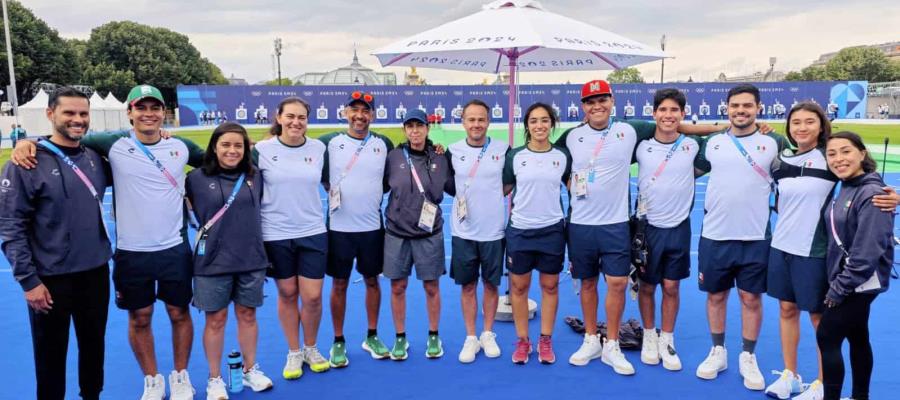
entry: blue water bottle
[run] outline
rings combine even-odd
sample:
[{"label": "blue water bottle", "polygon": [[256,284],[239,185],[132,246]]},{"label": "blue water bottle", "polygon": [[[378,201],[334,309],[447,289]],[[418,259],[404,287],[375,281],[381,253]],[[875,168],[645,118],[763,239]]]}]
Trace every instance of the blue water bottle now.
[{"label": "blue water bottle", "polygon": [[240,393],[243,389],[243,366],[241,352],[234,350],[227,356],[227,362],[229,371],[228,380],[228,391],[231,393]]}]

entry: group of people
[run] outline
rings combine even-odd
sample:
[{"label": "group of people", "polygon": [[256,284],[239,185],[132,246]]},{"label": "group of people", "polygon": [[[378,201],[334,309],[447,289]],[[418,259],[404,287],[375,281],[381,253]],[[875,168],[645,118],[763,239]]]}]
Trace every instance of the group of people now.
[{"label": "group of people", "polygon": [[212,110],[202,110],[198,115],[198,121],[200,125],[218,125],[227,122],[228,120],[226,112],[219,110],[214,111]]},{"label": "group of people", "polygon": [[[711,349],[695,375],[712,380],[728,366],[725,338],[726,305],[731,289],[737,285],[743,322],[739,369],[745,386],[779,398],[838,399],[844,374],[841,346],[845,338],[851,343],[854,399],[866,399],[873,360],[868,338],[869,307],[877,294],[887,289],[893,257],[893,213],[900,196],[885,186],[858,134],[832,131],[824,110],[812,102],[797,103],[787,115],[787,137],[758,131],[759,89],[737,84],[727,95],[728,127],[683,124],[686,97],[676,89],[657,90],[653,105],[654,123],[611,118],[615,100],[609,83],[597,79],[582,86],[581,104],[586,120],[555,138],[559,118],[550,105],[535,102],[524,113],[525,145],[516,148],[488,136],[490,106],[474,98],[461,111],[466,138],[445,148],[430,141],[428,115],[412,109],[402,118],[406,141],[396,146],[386,137],[370,130],[376,99],[362,90],[350,93],[344,109],[349,128],[317,138],[307,137],[310,106],[297,96],[282,99],[266,139],[253,144],[242,125],[226,121],[215,128],[205,151],[189,140],[161,130],[166,104],[159,90],[147,84],[134,87],[127,98],[131,132],[86,136],[90,120],[88,97],[69,87],[52,93],[47,112],[54,129],[52,135],[18,144],[0,184],[0,240],[29,306],[39,399],[62,399],[65,392],[65,362],[70,320],[78,336],[80,396],[97,399],[103,386],[104,342],[110,286],[108,260],[112,256],[115,304],[128,312],[129,342],[144,376],[142,400],[164,399],[167,385],[157,363],[151,322],[156,300],[163,300],[172,327],[174,367],[168,378],[170,399],[191,399],[195,391],[187,371],[194,330],[189,305],[205,312],[203,343],[208,365],[207,399],[228,399],[221,366],[228,305],[233,303],[244,362],[243,384],[258,392],[274,386],[255,361],[259,331],[255,310],[263,305],[263,285],[267,276],[276,280],[278,318],[288,347],[282,377],[301,378],[305,363],[313,373],[350,365],[344,329],[349,284],[354,264],[365,284],[366,333],[360,347],[374,359],[406,360],[411,346],[406,327],[406,293],[413,270],[424,287],[428,325],[423,347],[426,358],[439,358],[445,353],[439,332],[441,301],[439,280],[446,270],[441,203],[445,193],[452,196],[450,276],[458,286],[466,337],[457,357],[462,364],[502,355],[494,328],[501,274],[507,268],[516,338],[510,359],[525,365],[535,349],[540,363],[556,362],[552,338],[559,301],[558,286],[567,253],[572,277],[581,281],[580,298],[586,332],[581,346],[569,358],[570,365],[583,366],[597,358],[623,376],[636,372],[619,347],[618,335],[632,268],[630,165],[638,163],[638,193],[634,218],[646,225],[647,257],[638,272],[640,309],[644,331],[640,362],[675,371],[682,369],[674,338],[681,280],[690,277],[691,212],[695,177],[709,173],[699,252],[698,288],[706,293]],[[784,370],[767,388],[754,352],[762,320],[762,292],[779,299]],[[819,378],[805,386],[796,370],[800,310],[807,311],[817,333],[821,363]],[[334,336],[327,360],[317,348],[325,275],[333,278],[329,298]],[[389,348],[377,332],[381,298],[380,274],[390,280],[390,300],[395,336]],[[541,292],[539,334],[535,344],[529,331],[528,292],[536,269]],[[106,186],[113,186],[116,226],[114,255],[102,210],[102,197]],[[600,274],[608,286],[604,303],[608,334],[604,341],[597,333]],[[187,237],[188,208],[201,226],[192,243]],[[773,232],[769,228],[770,197],[775,192],[778,221]],[[478,331],[478,282],[482,282],[482,330]],[[658,285],[663,295],[658,320],[655,296]],[[320,186],[327,194],[327,208],[320,201]],[[507,221],[506,195],[512,208]],[[568,211],[561,205],[568,191]]]}]

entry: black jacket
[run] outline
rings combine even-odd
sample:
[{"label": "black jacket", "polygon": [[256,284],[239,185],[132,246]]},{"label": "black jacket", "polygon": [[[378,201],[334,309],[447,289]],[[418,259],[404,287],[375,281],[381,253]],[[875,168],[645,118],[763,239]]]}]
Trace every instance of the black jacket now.
[{"label": "black jacket", "polygon": [[[404,143],[387,154],[385,172],[385,182],[390,191],[386,214],[386,230],[394,236],[405,238],[417,238],[428,237],[442,231],[443,221],[440,205],[444,192],[455,194],[455,184],[449,161],[446,156],[436,154],[433,146],[427,143],[425,151],[410,150],[408,143]],[[424,200],[413,178],[403,150],[407,151],[420,178],[428,200],[438,206],[436,218],[431,232],[421,229],[418,223]]]}]

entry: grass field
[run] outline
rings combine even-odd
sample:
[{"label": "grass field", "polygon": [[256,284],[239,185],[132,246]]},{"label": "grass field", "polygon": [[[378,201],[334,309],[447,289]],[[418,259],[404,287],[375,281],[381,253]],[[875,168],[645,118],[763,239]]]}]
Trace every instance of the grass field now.
[{"label": "grass field", "polygon": [[[878,125],[839,123],[833,127],[835,132],[846,130],[856,132],[862,136],[873,156],[879,164],[879,170],[884,154],[884,138],[890,138],[891,148],[887,157],[887,170],[893,172],[900,172],[900,124],[888,125]],[[449,128],[435,127],[431,129],[429,136],[433,141],[446,145],[463,139],[466,135],[457,124],[457,128]],[[176,135],[190,139],[202,147],[206,147],[213,128],[207,128],[191,129],[178,131]],[[402,128],[397,127],[372,129],[388,137],[395,144],[405,141]],[[489,135],[494,138],[505,141],[508,137],[508,131],[505,125],[495,124],[489,131]],[[336,128],[324,128],[310,127],[308,133],[310,137],[318,137],[337,130]],[[267,128],[249,128],[250,137],[255,141],[262,139],[266,135]],[[517,124],[515,145],[520,146],[523,141],[521,125]],[[0,155],[0,162],[5,163],[9,157],[10,149],[4,149]],[[784,132],[784,124],[773,123],[773,128],[778,132]],[[558,129],[557,136],[562,133],[562,129]]]}]

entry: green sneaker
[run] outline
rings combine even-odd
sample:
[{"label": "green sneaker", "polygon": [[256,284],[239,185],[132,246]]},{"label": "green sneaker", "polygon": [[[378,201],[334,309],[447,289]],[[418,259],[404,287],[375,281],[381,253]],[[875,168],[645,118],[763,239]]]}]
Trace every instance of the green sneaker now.
[{"label": "green sneaker", "polygon": [[442,356],[443,352],[442,343],[438,335],[429,335],[427,343],[426,358],[438,358]]},{"label": "green sneaker", "polygon": [[396,337],[393,347],[390,354],[390,359],[397,361],[401,361],[407,359],[408,355],[407,351],[409,347],[409,344],[406,337]]},{"label": "green sneaker", "polygon": [[390,353],[387,347],[383,343],[377,336],[369,336],[362,344],[362,349],[370,353],[370,354],[373,359],[384,359],[388,358]]},{"label": "green sneaker", "polygon": [[346,354],[346,342],[334,342],[329,352],[330,357],[329,362],[330,366],[334,368],[341,368],[346,367],[350,364]]}]

